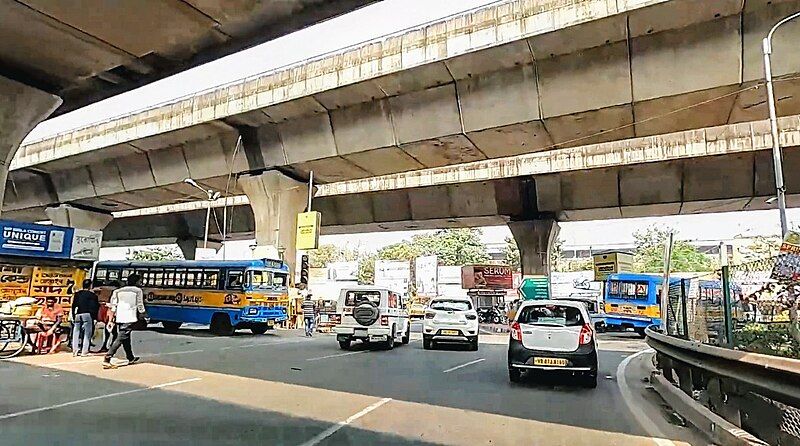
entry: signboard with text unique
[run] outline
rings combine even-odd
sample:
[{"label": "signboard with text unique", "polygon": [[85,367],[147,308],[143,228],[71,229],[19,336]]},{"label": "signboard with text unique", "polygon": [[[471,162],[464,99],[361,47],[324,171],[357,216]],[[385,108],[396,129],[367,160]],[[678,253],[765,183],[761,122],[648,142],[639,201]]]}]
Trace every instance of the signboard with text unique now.
[{"label": "signboard with text unique", "polygon": [[99,252],[102,240],[102,232],[48,225],[44,225],[4,220],[0,220],[0,257],[7,256],[30,258],[61,259],[67,259],[85,261],[95,261],[99,259]]},{"label": "signboard with text unique", "polygon": [[416,294],[419,296],[434,297],[438,296],[438,256],[424,256],[416,258],[415,267]]},{"label": "signboard with text unique", "polygon": [[502,265],[468,265],[462,267],[462,287],[465,289],[492,289],[497,290],[513,288],[513,271],[511,267]]},{"label": "signboard with text unique", "polygon": [[318,249],[319,237],[321,221],[321,212],[313,211],[298,214],[297,220],[296,243],[296,249],[303,250]]}]

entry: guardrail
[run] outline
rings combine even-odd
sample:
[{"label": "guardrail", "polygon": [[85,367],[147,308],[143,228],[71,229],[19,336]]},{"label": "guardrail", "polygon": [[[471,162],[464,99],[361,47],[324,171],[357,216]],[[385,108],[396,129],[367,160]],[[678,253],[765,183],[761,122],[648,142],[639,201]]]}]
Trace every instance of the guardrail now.
[{"label": "guardrail", "polygon": [[[646,329],[647,342],[656,352],[656,365],[662,376],[654,376],[653,384],[656,389],[682,415],[721,444],[765,444],[758,439],[772,445],[800,446],[800,360],[739,351],[711,346],[666,335],[651,328]],[[677,394],[682,393],[690,398]]]}]

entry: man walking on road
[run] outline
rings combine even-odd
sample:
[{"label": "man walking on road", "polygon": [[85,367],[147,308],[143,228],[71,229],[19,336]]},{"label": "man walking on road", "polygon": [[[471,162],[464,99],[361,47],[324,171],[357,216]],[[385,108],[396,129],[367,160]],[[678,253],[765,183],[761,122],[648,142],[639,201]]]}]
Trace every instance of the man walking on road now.
[{"label": "man walking on road", "polygon": [[90,345],[94,332],[94,322],[97,320],[99,308],[99,300],[97,295],[91,290],[92,282],[89,278],[83,281],[82,289],[76,293],[73,299],[71,311],[73,324],[72,337],[72,346],[73,356],[88,356]]},{"label": "man walking on road", "polygon": [[133,355],[131,343],[131,334],[133,325],[138,321],[140,313],[144,314],[145,310],[143,302],[143,292],[138,286],[140,278],[135,274],[131,274],[127,279],[127,286],[118,289],[113,292],[110,301],[110,310],[112,313],[109,319],[116,325],[118,325],[118,335],[112,344],[103,361],[103,367],[107,369],[116,368],[110,361],[121,345],[124,349],[129,365],[137,362],[140,358]]},{"label": "man walking on road", "polygon": [[305,296],[305,299],[302,304],[302,309],[304,318],[305,334],[308,337],[312,337],[313,333],[315,317],[315,312],[316,308],[315,304],[311,299],[311,295],[310,293]]}]

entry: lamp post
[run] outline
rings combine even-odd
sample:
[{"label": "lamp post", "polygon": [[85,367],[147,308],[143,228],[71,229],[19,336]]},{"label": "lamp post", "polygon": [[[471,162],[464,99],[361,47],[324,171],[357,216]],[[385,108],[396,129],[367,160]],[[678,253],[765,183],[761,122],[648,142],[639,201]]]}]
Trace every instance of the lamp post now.
[{"label": "lamp post", "polygon": [[771,63],[772,43],[772,37],[778,27],[791,20],[800,17],[800,11],[781,20],[772,27],[767,36],[763,39],[762,46],[764,61],[764,67],[767,92],[767,99],[770,118],[771,134],[773,146],[772,151],[779,212],[780,216],[781,232],[782,238],[786,235],[788,228],[786,213],[785,190],[782,167],[782,154],[780,146],[775,100],[773,87]]},{"label": "lamp post", "polygon": [[217,199],[221,196],[220,192],[209,189],[208,190],[204,189],[194,180],[190,178],[186,178],[184,182],[200,190],[207,195],[207,209],[205,223],[204,237],[204,241],[203,248],[206,249],[207,248],[209,229],[212,202]]}]

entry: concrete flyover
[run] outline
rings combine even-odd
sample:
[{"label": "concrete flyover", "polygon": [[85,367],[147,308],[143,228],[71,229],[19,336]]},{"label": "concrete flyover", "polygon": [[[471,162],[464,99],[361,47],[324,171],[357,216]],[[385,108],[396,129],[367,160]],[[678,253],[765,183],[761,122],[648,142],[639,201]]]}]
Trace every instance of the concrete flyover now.
[{"label": "concrete flyover", "polygon": [[[70,202],[109,212],[165,204],[198,196],[181,182],[187,176],[224,191],[228,174],[278,167],[299,179],[313,169],[319,180],[333,182],[587,144],[760,119],[767,115],[762,88],[755,88],[761,76],[760,38],[779,17],[800,8],[800,1],[729,1],[663,0],[614,1],[602,0],[514,1],[504,2],[281,70],[255,77],[164,106],[25,145],[13,161],[11,178],[18,189],[37,191],[31,196],[6,199],[4,210],[25,212],[27,218],[42,218],[45,205]],[[789,24],[775,38],[780,115],[800,113],[796,96],[798,63],[791,49],[800,28]],[[242,136],[243,148],[233,157],[238,136]]]}]

